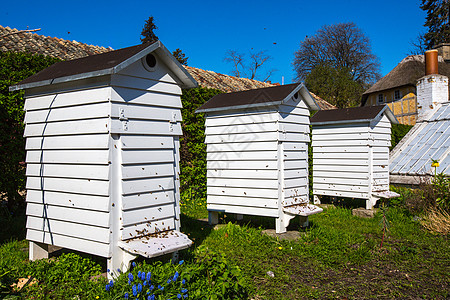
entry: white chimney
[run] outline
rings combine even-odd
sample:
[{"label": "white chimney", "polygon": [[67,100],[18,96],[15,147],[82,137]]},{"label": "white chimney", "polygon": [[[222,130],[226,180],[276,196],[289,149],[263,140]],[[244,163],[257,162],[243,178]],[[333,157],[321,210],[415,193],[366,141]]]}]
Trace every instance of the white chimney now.
[{"label": "white chimney", "polygon": [[425,66],[426,72],[425,76],[419,79],[417,83],[417,98],[418,122],[426,120],[436,109],[439,103],[447,102],[449,98],[448,85],[448,77],[443,75],[438,74],[438,50],[430,50],[425,53]]}]

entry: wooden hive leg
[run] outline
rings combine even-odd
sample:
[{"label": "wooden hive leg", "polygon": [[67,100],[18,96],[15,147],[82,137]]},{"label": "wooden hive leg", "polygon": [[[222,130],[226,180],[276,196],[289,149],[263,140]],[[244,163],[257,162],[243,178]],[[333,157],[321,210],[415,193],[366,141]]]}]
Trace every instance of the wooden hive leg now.
[{"label": "wooden hive leg", "polygon": [[316,195],[314,195],[313,198],[313,203],[316,204],[321,204],[321,202],[318,196]]},{"label": "wooden hive leg", "polygon": [[296,215],[289,214],[282,212],[280,217],[276,218],[276,232],[277,234],[281,233],[285,233],[289,224],[290,220],[294,218],[295,216]]},{"label": "wooden hive leg", "polygon": [[29,259],[33,261],[36,260],[45,258],[49,258],[49,249],[47,244],[46,244],[35,242],[30,241],[29,244]]},{"label": "wooden hive leg", "polygon": [[208,211],[208,221],[210,225],[214,225],[218,224],[218,212],[214,211]]},{"label": "wooden hive leg", "polygon": [[366,209],[373,209],[373,208],[376,204],[377,200],[379,199],[378,197],[370,196],[369,195],[369,199],[366,200]]},{"label": "wooden hive leg", "polygon": [[112,275],[113,274],[117,274],[119,268],[121,272],[126,272],[129,270],[132,259],[133,260],[138,256],[136,255],[135,255],[118,247],[117,247],[114,252],[112,256],[107,259],[107,268],[111,271],[107,273],[108,277],[108,280],[112,280],[114,279]]}]

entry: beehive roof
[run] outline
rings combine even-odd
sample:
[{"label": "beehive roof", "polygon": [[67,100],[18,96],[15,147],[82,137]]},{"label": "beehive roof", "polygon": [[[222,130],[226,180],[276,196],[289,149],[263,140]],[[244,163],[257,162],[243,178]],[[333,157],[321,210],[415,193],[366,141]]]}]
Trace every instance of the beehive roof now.
[{"label": "beehive roof", "polygon": [[323,110],[316,113],[311,119],[311,125],[337,124],[346,123],[365,122],[369,122],[378,118],[384,113],[388,116],[389,120],[393,123],[398,123],[398,122],[389,107],[385,105],[378,106],[372,106],[358,107],[348,108],[329,110]]},{"label": "beehive roof", "polygon": [[283,85],[237,92],[216,95],[198,109],[197,112],[207,112],[249,108],[265,106],[278,105],[282,104],[287,99],[289,99],[298,92],[300,92],[308,106],[314,110],[319,110],[320,108],[307,90],[303,84],[295,83],[293,84]]}]

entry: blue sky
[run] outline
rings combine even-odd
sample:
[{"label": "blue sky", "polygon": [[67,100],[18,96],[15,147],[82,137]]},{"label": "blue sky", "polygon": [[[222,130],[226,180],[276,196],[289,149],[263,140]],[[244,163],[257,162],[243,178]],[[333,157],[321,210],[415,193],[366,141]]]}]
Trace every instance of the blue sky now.
[{"label": "blue sky", "polygon": [[226,51],[230,49],[247,54],[252,48],[257,51],[265,50],[273,59],[265,64],[268,69],[277,69],[270,79],[274,82],[281,82],[284,75],[284,83],[291,83],[295,75],[292,68],[293,54],[298,48],[301,41],[307,36],[312,36],[321,26],[344,22],[354,22],[370,39],[374,54],[380,58],[382,75],[388,74],[407,54],[412,47],[411,42],[420,32],[424,32],[425,13],[419,7],[421,0],[391,0],[367,1],[361,0],[273,1],[180,1],[176,0],[164,1],[118,1],[114,0],[68,1],[33,1],[25,0],[3,2],[0,14],[0,25],[20,29],[42,28],[38,34],[118,49],[140,43],[140,33],[147,18],[152,15],[158,28],[155,33],[170,51],[180,47],[189,58],[188,65],[229,75],[233,66],[223,61]]}]

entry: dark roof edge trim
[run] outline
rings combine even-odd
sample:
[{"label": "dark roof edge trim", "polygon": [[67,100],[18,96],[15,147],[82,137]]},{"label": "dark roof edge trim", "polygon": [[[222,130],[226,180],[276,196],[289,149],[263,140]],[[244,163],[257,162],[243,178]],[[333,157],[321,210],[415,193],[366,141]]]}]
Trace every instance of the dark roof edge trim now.
[{"label": "dark roof edge trim", "polygon": [[161,42],[157,41],[146,48],[117,65],[111,68],[90,72],[57,78],[50,80],[46,80],[24,84],[11,86],[8,90],[13,91],[32,88],[78,80],[114,74],[119,72],[133,63],[150,53],[155,51],[160,55],[162,59],[168,66],[171,71],[174,72],[181,82],[181,88],[193,88],[198,86],[198,84],[195,80],[182,65],[178,62]]},{"label": "dark roof edge trim", "polygon": [[354,123],[361,123],[368,122],[368,123],[381,119],[383,114],[386,114],[390,122],[394,124],[398,124],[399,123],[395,116],[388,106],[384,105],[383,109],[381,109],[379,113],[372,119],[361,119],[347,120],[333,121],[315,122],[311,122],[311,125],[324,125],[335,124]]},{"label": "dark roof edge trim", "polygon": [[284,103],[293,97],[295,93],[300,92],[306,104],[310,109],[315,110],[320,110],[320,107],[311,95],[303,83],[300,83],[292,92],[281,101],[265,102],[250,104],[231,106],[211,108],[202,109],[196,110],[196,113],[202,113],[213,112],[233,110],[245,109],[250,108],[254,108],[280,105]]}]

